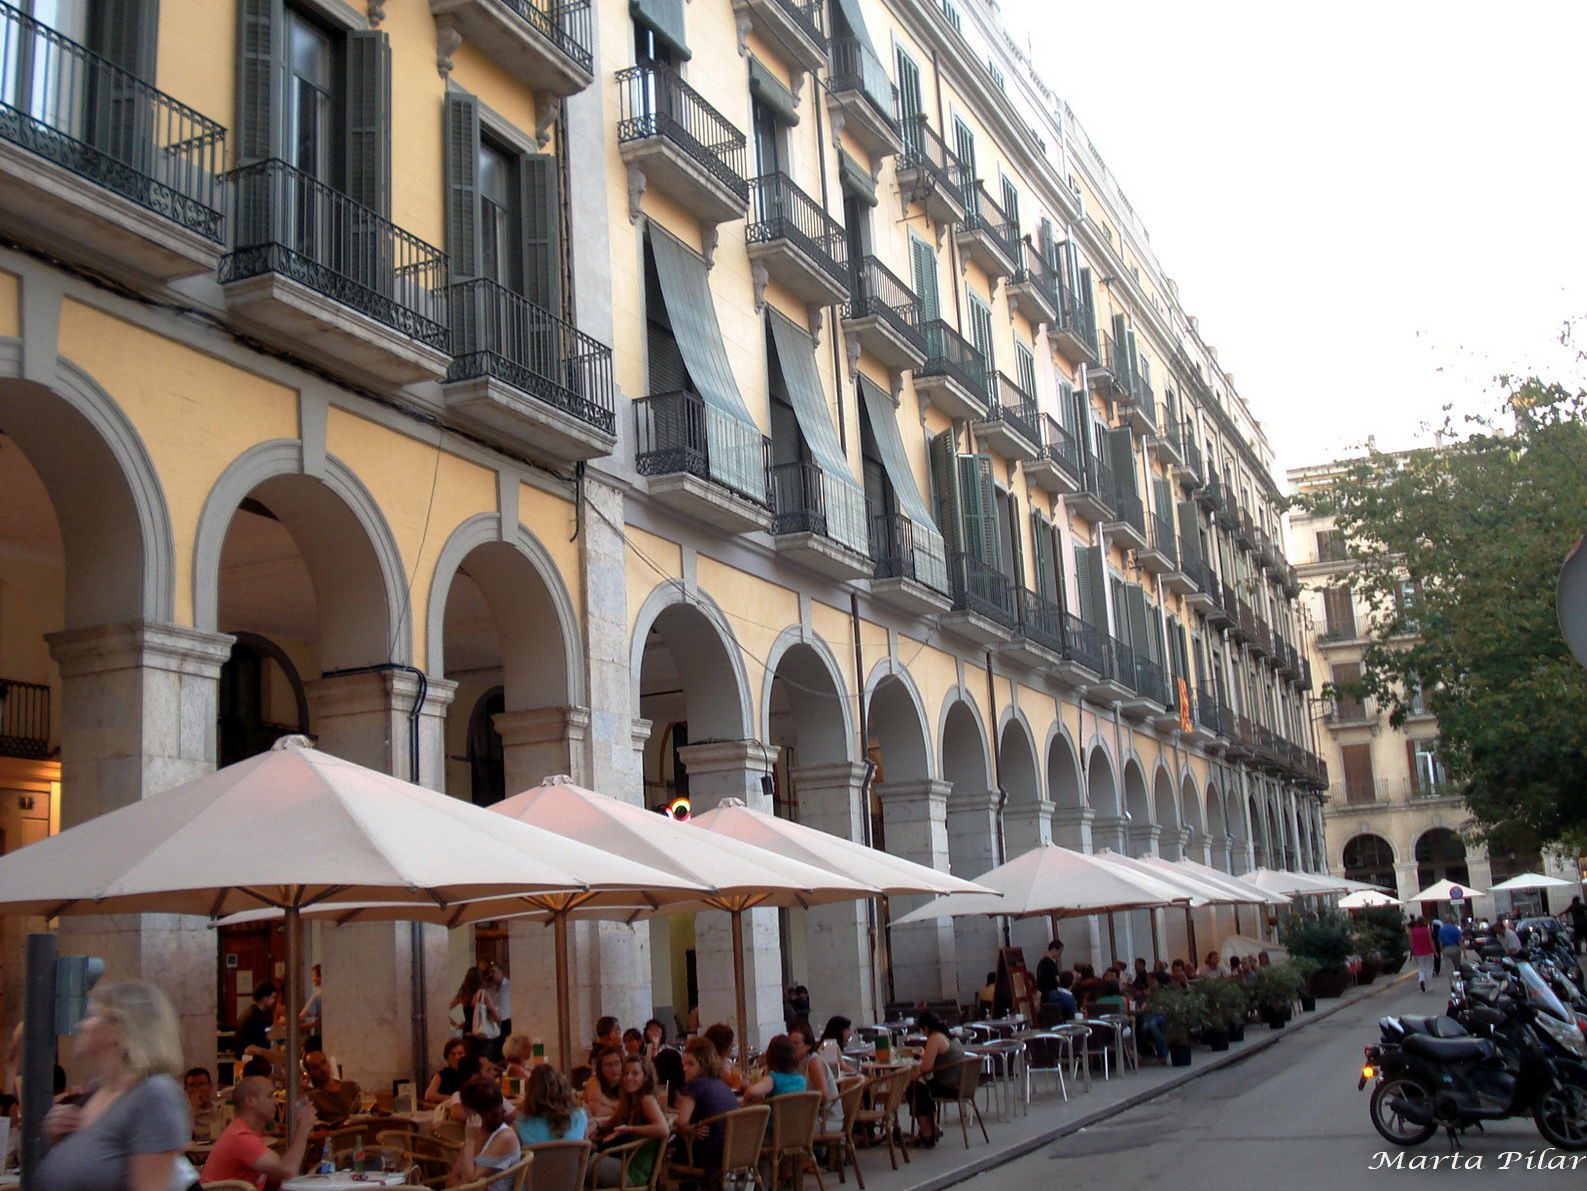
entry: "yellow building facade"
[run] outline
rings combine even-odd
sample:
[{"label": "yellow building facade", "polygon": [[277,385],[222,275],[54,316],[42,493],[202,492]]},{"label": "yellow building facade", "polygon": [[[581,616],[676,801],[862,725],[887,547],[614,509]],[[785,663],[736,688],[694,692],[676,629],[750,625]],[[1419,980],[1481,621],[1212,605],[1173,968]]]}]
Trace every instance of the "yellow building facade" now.
[{"label": "yellow building facade", "polygon": [[[1266,442],[1086,134],[984,7],[897,0],[660,0],[547,6],[535,0],[40,2],[7,10],[0,163],[0,692],[0,822],[9,848],[258,751],[283,732],[309,731],[324,749],[484,804],[556,773],[652,808],[733,798],[970,877],[1041,841],[1250,867],[1322,868],[1324,771],[1309,732],[1308,684]],[[514,924],[474,937],[383,924],[316,928],[329,1046],[366,1085],[411,1070],[442,1036],[450,989],[478,946],[511,962],[516,1028],[551,1037],[551,967],[540,927]],[[757,913],[747,945],[756,1036],[775,1029],[786,983],[808,984],[816,1011],[872,1020],[891,1001],[969,999],[1001,942],[992,922],[886,928],[897,903]],[[729,1015],[728,929],[706,915],[640,926],[583,924],[575,941],[575,1016]],[[112,972],[168,973],[198,1058],[273,964],[269,927],[216,935],[205,922],[150,917],[68,927],[68,947],[106,954]],[[1132,954],[1184,954],[1183,927],[1141,914],[1119,926]],[[7,1005],[17,1006],[19,923],[7,923]],[[1096,927],[1079,926],[1069,956],[1104,958]],[[1039,950],[1044,929],[1015,924],[1013,941]]]}]

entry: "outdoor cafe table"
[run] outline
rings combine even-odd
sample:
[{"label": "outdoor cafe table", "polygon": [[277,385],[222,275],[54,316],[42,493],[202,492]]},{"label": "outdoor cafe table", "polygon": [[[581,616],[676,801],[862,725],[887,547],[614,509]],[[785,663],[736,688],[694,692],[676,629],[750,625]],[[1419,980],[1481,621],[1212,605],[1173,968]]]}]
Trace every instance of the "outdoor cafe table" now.
[{"label": "outdoor cafe table", "polygon": [[397,1186],[405,1182],[406,1176],[400,1172],[369,1172],[360,1176],[351,1172],[339,1171],[329,1175],[315,1174],[299,1176],[285,1181],[281,1184],[282,1191],[360,1191],[372,1187]]}]

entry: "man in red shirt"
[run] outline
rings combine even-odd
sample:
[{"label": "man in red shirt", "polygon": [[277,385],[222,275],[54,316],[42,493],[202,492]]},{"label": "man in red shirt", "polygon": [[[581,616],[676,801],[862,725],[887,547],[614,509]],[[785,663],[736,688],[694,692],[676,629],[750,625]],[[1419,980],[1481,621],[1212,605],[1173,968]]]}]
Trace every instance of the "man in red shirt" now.
[{"label": "man in red shirt", "polygon": [[316,1115],[312,1104],[301,1100],[297,1106],[293,1143],[282,1156],[270,1149],[262,1132],[274,1117],[276,1108],[271,1081],[262,1077],[248,1077],[239,1081],[233,1095],[237,1115],[217,1140],[200,1176],[202,1183],[236,1179],[262,1189],[296,1176],[300,1171]]}]

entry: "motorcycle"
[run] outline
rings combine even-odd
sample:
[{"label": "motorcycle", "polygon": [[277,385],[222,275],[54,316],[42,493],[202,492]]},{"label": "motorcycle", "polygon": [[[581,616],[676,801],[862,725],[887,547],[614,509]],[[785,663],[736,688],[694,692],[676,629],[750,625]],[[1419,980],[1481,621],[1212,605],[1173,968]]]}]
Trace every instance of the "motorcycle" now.
[{"label": "motorcycle", "polygon": [[1366,1047],[1358,1090],[1375,1078],[1368,1111],[1375,1128],[1384,1139],[1404,1147],[1421,1145],[1443,1126],[1453,1146],[1458,1146],[1457,1134],[1488,1120],[1530,1115],[1546,1142],[1568,1152],[1587,1150],[1587,1042],[1575,1018],[1529,961],[1508,963],[1498,974],[1463,970],[1457,1017],[1380,1018],[1380,1042]]}]

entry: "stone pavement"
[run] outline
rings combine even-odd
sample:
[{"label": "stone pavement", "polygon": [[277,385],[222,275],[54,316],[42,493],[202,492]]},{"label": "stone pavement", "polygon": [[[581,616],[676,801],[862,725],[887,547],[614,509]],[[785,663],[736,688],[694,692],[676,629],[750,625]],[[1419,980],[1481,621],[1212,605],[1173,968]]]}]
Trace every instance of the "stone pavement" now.
[{"label": "stone pavement", "polygon": [[[1288,1026],[1275,1031],[1264,1025],[1249,1026],[1243,1042],[1232,1043],[1227,1053],[1214,1053],[1198,1045],[1190,1068],[1148,1066],[1105,1081],[1095,1074],[1087,1091],[1083,1083],[1069,1085],[1070,1099],[1065,1103],[1050,1077],[1036,1077],[1028,1114],[1020,1115],[1024,1105],[1014,1102],[1008,1120],[1000,1112],[1001,1102],[992,1088],[982,1088],[981,1109],[991,1143],[984,1142],[971,1117],[969,1149],[965,1149],[955,1107],[941,1109],[942,1139],[933,1150],[911,1149],[907,1165],[901,1158],[898,1171],[890,1169],[886,1145],[858,1151],[867,1191],[940,1191],[1115,1115],[1191,1081],[1245,1059],[1325,1017],[1384,992],[1415,974],[1408,973],[1350,989],[1340,998],[1319,1001],[1316,1012],[1296,1014]],[[832,1172],[822,1171],[828,1191],[840,1185]],[[814,1191],[814,1180],[806,1176],[805,1191]],[[854,1186],[853,1171],[848,1171],[849,1186]]]}]

